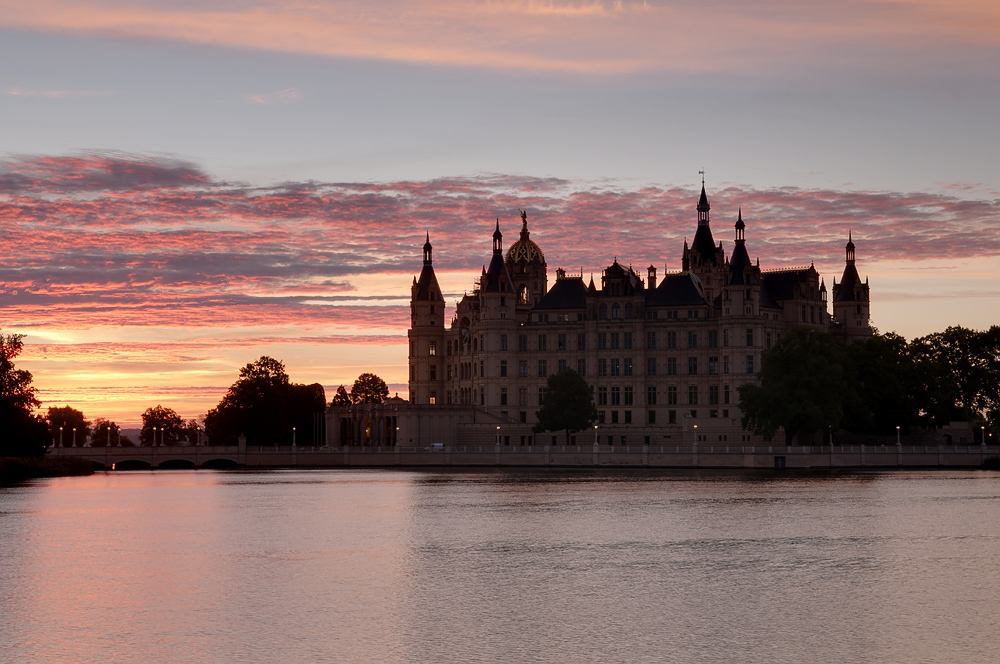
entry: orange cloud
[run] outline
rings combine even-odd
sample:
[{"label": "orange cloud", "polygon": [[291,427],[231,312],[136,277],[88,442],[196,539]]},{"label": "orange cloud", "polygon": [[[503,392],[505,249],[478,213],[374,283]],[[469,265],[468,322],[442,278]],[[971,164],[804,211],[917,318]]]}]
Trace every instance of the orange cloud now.
[{"label": "orange cloud", "polygon": [[853,63],[869,70],[882,66],[910,66],[917,62],[940,62],[951,58],[983,61],[983,52],[970,56],[969,50],[1000,47],[1000,4],[978,0],[947,2],[940,0],[836,0],[820,3],[714,1],[690,3],[623,0],[611,1],[490,0],[479,2],[437,1],[335,2],[309,3],[273,0],[238,9],[223,1],[207,2],[196,10],[180,10],[166,0],[140,5],[114,0],[36,0],[30,3],[10,1],[0,3],[0,26],[117,37],[160,39],[336,57],[361,58],[423,64],[605,75],[647,71],[757,73],[765,68]]}]

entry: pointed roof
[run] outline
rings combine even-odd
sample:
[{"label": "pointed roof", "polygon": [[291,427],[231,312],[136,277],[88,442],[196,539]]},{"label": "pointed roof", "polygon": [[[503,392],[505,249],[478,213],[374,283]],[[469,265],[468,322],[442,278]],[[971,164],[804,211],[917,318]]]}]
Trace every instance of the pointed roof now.
[{"label": "pointed roof", "polygon": [[524,260],[529,263],[536,261],[544,265],[545,261],[544,255],[536,243],[530,240],[530,233],[527,226],[527,213],[523,209],[521,213],[522,225],[519,240],[512,244],[508,250],[506,256],[508,261],[514,263]]},{"label": "pointed roof", "polygon": [[584,285],[582,277],[573,276],[558,279],[550,290],[543,296],[534,309],[585,309],[588,288]]}]

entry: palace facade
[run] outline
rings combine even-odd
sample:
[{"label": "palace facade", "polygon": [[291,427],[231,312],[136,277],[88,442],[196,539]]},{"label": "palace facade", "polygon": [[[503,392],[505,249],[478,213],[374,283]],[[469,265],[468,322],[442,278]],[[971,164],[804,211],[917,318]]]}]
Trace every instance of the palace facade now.
[{"label": "palace facade", "polygon": [[[734,224],[734,244],[730,254],[714,239],[710,224],[710,204],[703,184],[697,207],[697,224],[692,243],[683,243],[681,271],[659,275],[652,265],[644,277],[615,260],[603,271],[599,284],[558,269],[550,288],[545,252],[530,237],[527,216],[523,211],[519,238],[504,252],[499,220],[492,239],[492,256],[470,292],[458,301],[453,318],[445,325],[446,303],[434,273],[430,236],[423,246],[423,268],[412,284],[409,341],[409,401],[413,406],[440,407],[449,412],[477,411],[503,429],[502,441],[507,444],[539,444],[531,430],[550,374],[572,367],[592,385],[599,416],[595,436],[601,444],[661,444],[665,441],[754,441],[741,427],[737,387],[755,379],[763,351],[771,347],[790,327],[801,326],[827,331],[845,342],[869,338],[870,291],[855,267],[855,244],[848,239],[845,268],[839,283],[834,279],[832,312],[825,283],[815,268],[765,270],[750,259],[741,209]],[[560,439],[546,435],[545,443],[574,444]]]}]

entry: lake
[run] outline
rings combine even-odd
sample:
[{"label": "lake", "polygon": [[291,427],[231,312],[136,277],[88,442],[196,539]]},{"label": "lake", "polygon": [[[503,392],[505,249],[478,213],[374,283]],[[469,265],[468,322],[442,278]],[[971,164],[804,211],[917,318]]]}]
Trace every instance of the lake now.
[{"label": "lake", "polygon": [[813,475],[583,471],[426,472],[318,470],[255,472],[178,471],[120,472],[47,480],[0,491],[0,661],[28,663],[527,662],[998,662],[1000,652],[1000,473],[988,471]]}]

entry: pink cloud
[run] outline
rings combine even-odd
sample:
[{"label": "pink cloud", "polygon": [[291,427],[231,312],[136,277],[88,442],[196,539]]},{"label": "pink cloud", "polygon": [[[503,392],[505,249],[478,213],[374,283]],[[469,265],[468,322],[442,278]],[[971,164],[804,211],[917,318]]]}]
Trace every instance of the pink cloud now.
[{"label": "pink cloud", "polygon": [[[425,231],[431,233],[439,269],[469,270],[469,283],[488,258],[490,235],[498,216],[508,244],[517,238],[517,210],[527,208],[533,237],[543,247],[551,267],[598,271],[615,257],[640,267],[651,264],[678,269],[683,237],[693,237],[695,190],[676,186],[629,188],[610,184],[498,175],[380,183],[289,182],[267,188],[219,181],[192,164],[158,158],[95,154],[78,157],[24,157],[7,162],[0,171],[0,222],[5,226],[0,263],[0,302],[11,325],[87,327],[113,322],[138,326],[240,326],[249,318],[264,326],[305,319],[316,324],[406,325],[406,306],[365,305],[364,298],[381,299],[366,288],[366,274],[398,274],[400,296],[419,267],[419,250]],[[729,245],[736,208],[742,205],[750,252],[770,267],[813,262],[839,263],[847,231],[853,231],[861,260],[946,258],[995,254],[999,239],[997,201],[926,193],[775,189],[729,186],[711,192],[715,238]]]}]

